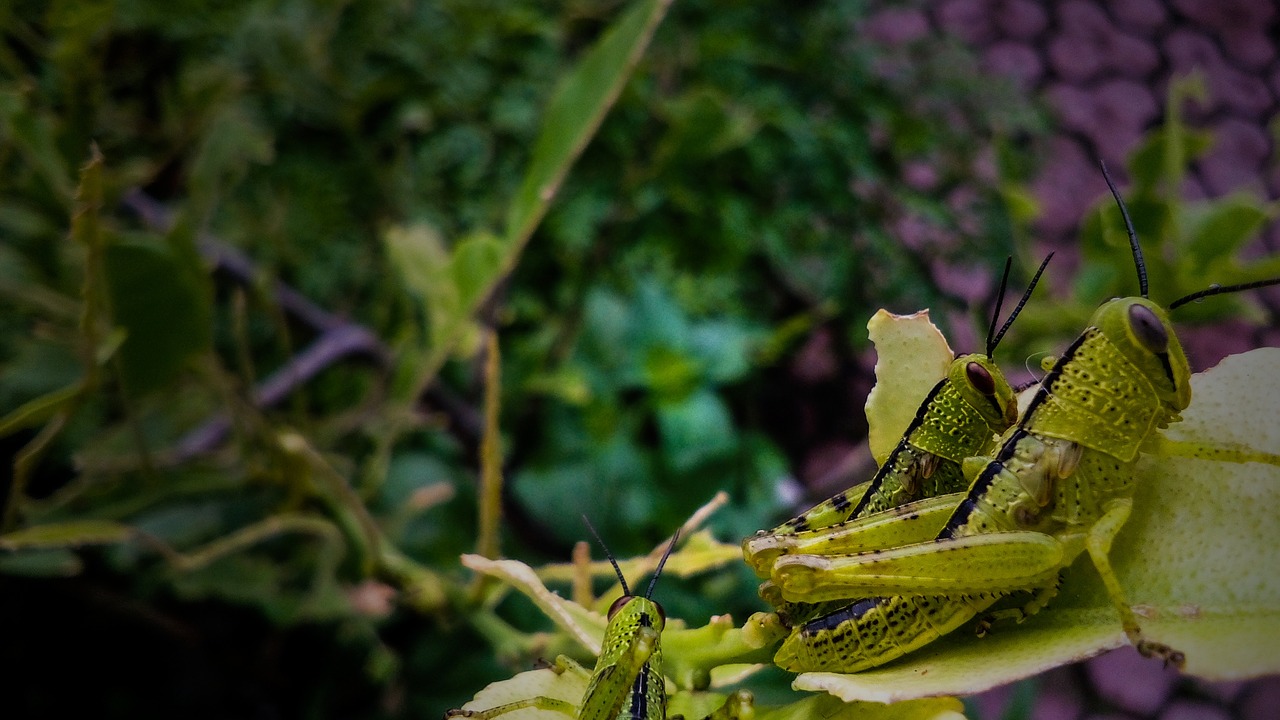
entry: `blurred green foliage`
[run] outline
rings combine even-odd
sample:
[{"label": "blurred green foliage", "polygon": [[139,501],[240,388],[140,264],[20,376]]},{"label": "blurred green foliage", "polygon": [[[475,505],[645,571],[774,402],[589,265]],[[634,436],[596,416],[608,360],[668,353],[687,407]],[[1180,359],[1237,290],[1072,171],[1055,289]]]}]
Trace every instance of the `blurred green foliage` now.
[{"label": "blurred green foliage", "polygon": [[[0,402],[12,468],[5,485],[6,550],[0,561],[0,612],[12,626],[0,655],[18,674],[5,704],[19,715],[91,704],[104,718],[197,711],[202,715],[434,716],[507,671],[487,644],[510,627],[537,628],[537,614],[514,598],[496,606],[473,603],[457,554],[475,548],[477,459],[483,384],[476,353],[489,327],[502,342],[502,426],[508,487],[503,552],[533,561],[565,559],[587,511],[619,556],[646,550],[720,489],[734,499],[711,523],[729,541],[771,524],[788,509],[778,488],[816,439],[797,434],[797,416],[814,412],[827,435],[857,441],[863,414],[829,383],[819,406],[788,370],[804,337],[829,330],[843,374],[856,373],[871,310],[964,306],[935,287],[918,245],[903,245],[889,228],[909,217],[930,228],[929,258],[995,265],[1012,247],[1009,222],[985,165],[992,142],[1036,129],[1040,120],[1016,94],[977,71],[964,51],[938,38],[884,45],[869,38],[866,3],[675,3],[598,131],[578,111],[609,94],[595,74],[553,103],[553,87],[627,8],[613,0],[317,3],[299,1],[53,3],[21,1],[0,7],[0,217]],[[284,307],[277,279],[331,313],[374,331],[390,360],[331,362],[275,409],[256,407],[251,388],[325,335]],[[663,587],[673,613],[691,619],[757,608],[746,571]],[[212,270],[206,232],[253,259],[249,283]],[[173,211],[173,228],[162,232],[121,205],[138,188]],[[581,142],[591,139],[542,221],[543,185]],[[196,442],[188,433],[221,416],[231,429],[227,443]],[[527,664],[529,646],[499,648],[502,662]],[[114,659],[122,643],[143,659],[127,667]]]},{"label": "blurred green foliage", "polygon": [[[1215,140],[1211,132],[1186,125],[1181,109],[1188,101],[1205,102],[1209,91],[1202,76],[1193,74],[1170,82],[1163,125],[1148,132],[1127,161],[1128,185],[1119,188],[1143,252],[1151,299],[1164,305],[1216,284],[1225,286],[1280,277],[1280,256],[1256,257],[1256,248],[1251,246],[1267,223],[1280,215],[1280,204],[1243,189],[1219,198],[1188,200],[1182,196],[1190,164],[1207,153]],[[1025,344],[1015,338],[1010,355],[1021,357],[1055,351],[1076,335],[1103,300],[1137,294],[1139,288],[1124,219],[1115,200],[1107,194],[1082,218],[1080,233],[1080,265],[1067,297],[1030,305],[1018,321]],[[1179,307],[1173,317],[1186,330],[1236,317],[1249,317],[1250,293],[1224,295]]]}]

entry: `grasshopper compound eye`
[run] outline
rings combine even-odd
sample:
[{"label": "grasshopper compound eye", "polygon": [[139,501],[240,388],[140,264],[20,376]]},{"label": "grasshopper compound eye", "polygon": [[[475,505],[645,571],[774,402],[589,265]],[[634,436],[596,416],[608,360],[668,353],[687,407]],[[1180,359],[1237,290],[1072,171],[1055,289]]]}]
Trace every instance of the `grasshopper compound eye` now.
[{"label": "grasshopper compound eye", "polygon": [[1166,352],[1169,340],[1167,332],[1164,326],[1156,316],[1153,311],[1143,305],[1133,304],[1128,311],[1129,323],[1134,335],[1145,348],[1151,352],[1158,354]]},{"label": "grasshopper compound eye", "polygon": [[634,596],[624,594],[614,601],[609,608],[607,612],[607,619],[612,620],[617,613],[634,598]]},{"label": "grasshopper compound eye", "polygon": [[989,371],[981,365],[975,362],[970,362],[966,367],[966,377],[973,387],[983,394],[989,396],[993,396],[996,392],[995,382]]}]

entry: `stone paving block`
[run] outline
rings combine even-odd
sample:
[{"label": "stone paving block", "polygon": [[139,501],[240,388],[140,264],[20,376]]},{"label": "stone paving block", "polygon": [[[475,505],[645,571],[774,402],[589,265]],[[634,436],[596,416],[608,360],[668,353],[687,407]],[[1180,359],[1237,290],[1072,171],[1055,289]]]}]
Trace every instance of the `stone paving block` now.
[{"label": "stone paving block", "polygon": [[1168,19],[1168,12],[1164,4],[1158,0],[1112,0],[1107,6],[1109,11],[1119,24],[1131,30],[1142,31],[1150,31],[1161,27]]},{"label": "stone paving block", "polygon": [[1223,708],[1208,703],[1183,700],[1178,700],[1169,704],[1159,715],[1159,720],[1231,720],[1231,715]]},{"label": "stone paving block", "polygon": [[1104,160],[1113,165],[1120,166],[1129,150],[1138,143],[1149,124],[1159,117],[1160,109],[1153,94],[1145,84],[1126,79],[1107,80],[1095,88],[1084,88],[1073,85],[1056,85],[1046,93],[1051,105],[1055,108],[1064,127],[1082,133],[1093,140]]},{"label": "stone paving block", "polygon": [[1229,55],[1247,69],[1262,69],[1276,57],[1273,24],[1277,14],[1274,3],[1255,0],[1173,0],[1173,6],[1187,18],[1221,40],[1221,45]]},{"label": "stone paving block", "polygon": [[1252,683],[1242,699],[1238,707],[1239,716],[1245,720],[1273,720],[1277,715],[1280,704],[1280,676],[1272,676]]},{"label": "stone paving block", "polygon": [[1044,31],[1049,25],[1049,17],[1044,5],[1030,0],[999,0],[994,9],[998,29],[1003,37],[1025,40],[1032,39]]},{"label": "stone paving block", "polygon": [[983,55],[984,68],[995,74],[1013,78],[1021,89],[1028,90],[1034,87],[1042,79],[1044,69],[1038,52],[1027,44],[1011,41],[1001,41],[988,47]]},{"label": "stone paving block", "polygon": [[927,17],[921,10],[912,8],[890,8],[879,12],[866,23],[866,34],[876,41],[891,44],[897,44],[917,40],[927,35],[930,29]]},{"label": "stone paving block", "polygon": [[1207,156],[1198,162],[1207,190],[1212,198],[1220,196],[1238,188],[1245,187],[1263,195],[1266,191],[1263,173],[1265,163],[1272,152],[1270,139],[1266,131],[1255,123],[1235,118],[1223,118],[1213,129],[1214,141]]},{"label": "stone paving block", "polygon": [[1248,687],[1249,683],[1245,681],[1226,681],[1216,682],[1193,678],[1192,682],[1197,692],[1213,699],[1225,706],[1235,701]]},{"label": "stone paving block", "polygon": [[967,42],[974,44],[983,44],[992,40],[996,35],[996,29],[993,20],[995,16],[991,3],[986,0],[945,0],[936,7],[936,20],[941,28]]},{"label": "stone paving block", "polygon": [[1129,35],[1117,28],[1100,8],[1083,0],[1069,0],[1059,5],[1057,11],[1059,23],[1058,33],[1049,41],[1049,64],[1065,81],[1080,82],[1090,80],[1105,70],[1132,77],[1145,77],[1159,67],[1159,58],[1153,44]]},{"label": "stone paving block", "polygon": [[1036,231],[1050,237],[1061,237],[1076,227],[1082,212],[1106,187],[1096,164],[1076,141],[1069,137],[1059,136],[1050,140],[1040,174],[1030,182],[1033,193],[1041,202],[1041,213],[1035,222]]},{"label": "stone paving block", "polygon": [[1141,715],[1150,716],[1160,710],[1180,677],[1177,670],[1164,668],[1160,662],[1143,657],[1132,648],[1124,647],[1110,652],[1089,661],[1086,665],[1087,673],[1099,695],[1116,707]]},{"label": "stone paving block", "polygon": [[1030,714],[1030,720],[1073,720],[1082,714],[1085,705],[1081,687],[1073,668],[1060,667],[1043,674],[1039,679],[1039,689],[1036,702]]},{"label": "stone paving block", "polygon": [[1201,110],[1188,113],[1190,119],[1202,119],[1217,111],[1233,111],[1253,119],[1265,119],[1266,112],[1274,103],[1265,82],[1260,78],[1237,69],[1225,61],[1216,43],[1201,33],[1181,28],[1170,33],[1163,42],[1172,75],[1181,76],[1198,69],[1205,74],[1210,96],[1208,106]]}]

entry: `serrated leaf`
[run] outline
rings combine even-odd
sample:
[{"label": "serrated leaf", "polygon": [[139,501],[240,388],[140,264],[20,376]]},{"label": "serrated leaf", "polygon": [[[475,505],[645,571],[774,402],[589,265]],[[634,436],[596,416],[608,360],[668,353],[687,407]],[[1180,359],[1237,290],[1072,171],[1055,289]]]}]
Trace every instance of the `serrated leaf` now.
[{"label": "serrated leaf", "polygon": [[944,377],[954,354],[946,340],[929,319],[928,310],[905,316],[895,315],[882,309],[875,313],[867,325],[869,336],[876,348],[877,362],[875,367],[876,383],[867,399],[866,410],[869,428],[868,441],[877,465],[881,465],[902,437],[930,389]]},{"label": "serrated leaf", "polygon": [[[1244,464],[1166,455],[1145,457],[1138,465],[1133,515],[1117,538],[1110,559],[1130,602],[1141,611],[1144,634],[1186,652],[1186,673],[1212,680],[1236,680],[1280,672],[1280,574],[1280,523],[1275,523],[1274,510],[1280,506],[1280,466],[1255,462]],[[1086,555],[1069,568],[1061,593],[1047,608],[1020,626],[997,625],[987,637],[979,638],[963,629],[902,660],[858,674],[806,673],[796,677],[796,689],[826,690],[843,698],[888,702],[927,696],[976,693],[1128,644],[1116,613]],[[1224,443],[1280,461],[1280,391],[1273,380],[1280,375],[1280,349],[1266,348],[1226,358],[1217,368],[1192,376],[1193,402],[1166,434],[1170,443]]]}]

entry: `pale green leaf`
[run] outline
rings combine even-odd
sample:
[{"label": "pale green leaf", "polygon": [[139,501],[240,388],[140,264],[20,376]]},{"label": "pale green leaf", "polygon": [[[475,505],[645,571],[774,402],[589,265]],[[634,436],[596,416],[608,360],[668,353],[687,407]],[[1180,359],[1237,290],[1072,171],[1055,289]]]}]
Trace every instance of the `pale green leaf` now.
[{"label": "pale green leaf", "polygon": [[604,616],[563,598],[546,588],[533,570],[526,564],[512,560],[491,560],[478,555],[466,554],[461,557],[462,564],[475,571],[502,580],[530,598],[561,630],[565,631],[593,654],[599,654],[607,620]]},{"label": "pale green leaf", "polygon": [[890,705],[871,702],[853,702],[847,703],[829,695],[814,695],[807,698],[776,709],[762,707],[756,716],[757,720],[810,720],[814,718],[825,720],[964,720],[963,705],[957,698],[931,698],[903,702]]},{"label": "pale green leaf", "polygon": [[451,274],[451,258],[438,231],[433,226],[423,223],[407,226],[393,226],[386,231],[383,238],[391,264],[395,267],[405,289],[421,303],[424,315],[427,319],[429,337],[436,339],[452,329],[466,312]]},{"label": "pale green leaf", "polygon": [[[475,695],[473,699],[462,706],[463,710],[484,710],[534,697],[544,697],[563,701],[577,707],[585,695],[591,674],[566,658],[562,657],[557,660],[565,669],[561,673],[552,668],[541,668],[520,673],[506,680],[491,683]],[[563,713],[539,708],[525,708],[501,715],[504,720],[567,720]]]},{"label": "pale green leaf", "polygon": [[867,323],[869,335],[877,350],[876,383],[867,400],[866,407],[869,429],[868,440],[877,465],[881,465],[902,437],[931,388],[945,376],[954,353],[943,336],[931,322],[927,310],[905,316],[895,315],[881,309]]}]

